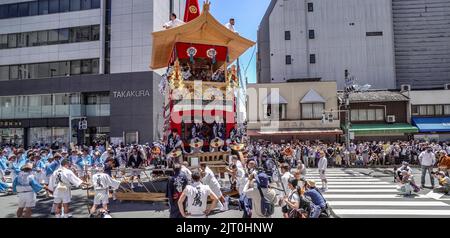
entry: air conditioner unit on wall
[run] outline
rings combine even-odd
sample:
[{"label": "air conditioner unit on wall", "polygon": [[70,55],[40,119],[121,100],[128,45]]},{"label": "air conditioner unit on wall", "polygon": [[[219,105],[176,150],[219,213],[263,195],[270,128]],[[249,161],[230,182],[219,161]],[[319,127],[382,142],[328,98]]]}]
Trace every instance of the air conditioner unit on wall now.
[{"label": "air conditioner unit on wall", "polygon": [[411,91],[411,85],[405,84],[403,85],[401,85],[401,90],[402,92],[407,91]]},{"label": "air conditioner unit on wall", "polygon": [[445,84],[444,87],[445,90],[450,90],[450,84]]},{"label": "air conditioner unit on wall", "polygon": [[388,115],[386,119],[387,123],[395,123],[396,119],[395,115]]}]

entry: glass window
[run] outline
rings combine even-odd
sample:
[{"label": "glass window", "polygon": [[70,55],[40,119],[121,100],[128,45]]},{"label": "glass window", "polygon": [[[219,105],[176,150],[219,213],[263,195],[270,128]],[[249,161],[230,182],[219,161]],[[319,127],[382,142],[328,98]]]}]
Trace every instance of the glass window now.
[{"label": "glass window", "polygon": [[0,81],[3,80],[9,80],[9,66],[0,66]]},{"label": "glass window", "polygon": [[59,35],[58,39],[60,43],[68,43],[69,41],[69,29],[67,28],[63,29],[59,29],[58,33]]},{"label": "glass window", "polygon": [[98,74],[99,72],[99,59],[93,59],[92,62],[92,73],[94,74]]},{"label": "glass window", "polygon": [[9,5],[8,16],[10,18],[17,17],[18,15],[18,4],[11,4]]},{"label": "glass window", "polygon": [[91,7],[92,9],[99,8],[100,8],[100,3],[101,5],[100,0],[92,0]]},{"label": "glass window", "polygon": [[70,74],[70,72],[69,61],[62,61],[64,62],[59,62],[58,64],[59,69],[58,69],[60,77],[61,76],[69,76]]},{"label": "glass window", "polygon": [[444,108],[444,115],[450,115],[450,105],[445,105],[443,106]]},{"label": "glass window", "polygon": [[38,65],[38,78],[46,78],[50,77],[50,70],[49,63],[41,63],[39,64]]},{"label": "glass window", "polygon": [[286,60],[285,58],[286,63],[285,61],[286,65],[291,65],[292,63],[292,59],[291,55],[286,55]]},{"label": "glass window", "polygon": [[69,31],[69,42],[72,43],[77,42],[77,40],[78,28],[76,27],[72,28],[70,28]]},{"label": "glass window", "polygon": [[41,96],[39,95],[31,95],[27,98],[29,99],[29,103],[28,114],[29,118],[40,118],[42,113],[41,98]]},{"label": "glass window", "polygon": [[376,120],[379,121],[383,121],[385,120],[384,115],[384,109],[376,109]]},{"label": "glass window", "polygon": [[59,11],[62,12],[68,12],[70,9],[70,0],[59,0]]},{"label": "glass window", "polygon": [[16,48],[17,46],[17,34],[8,34],[8,48]]},{"label": "glass window", "polygon": [[358,117],[359,121],[367,121],[367,110],[363,109],[364,110],[360,110],[358,111],[359,113]]},{"label": "glass window", "polygon": [[16,96],[15,103],[15,117],[18,118],[27,118],[28,116],[28,96]]},{"label": "glass window", "polygon": [[358,118],[359,114],[358,110],[351,110],[351,121],[358,121]]},{"label": "glass window", "polygon": [[52,102],[52,95],[42,95],[41,102],[42,100],[42,106],[49,106],[53,105]]},{"label": "glass window", "polygon": [[288,31],[285,31],[285,40],[291,40],[291,34],[290,33],[292,32]]},{"label": "glass window", "polygon": [[101,94],[103,95],[99,95],[99,103],[102,104],[109,104],[110,102],[110,96],[107,94]]},{"label": "glass window", "polygon": [[313,117],[313,113],[312,104],[302,104],[302,119],[312,119]]},{"label": "glass window", "polygon": [[19,79],[19,66],[17,65],[11,65],[9,68],[9,79],[11,80],[15,80]]},{"label": "glass window", "polygon": [[59,34],[58,30],[49,30],[48,33],[48,43],[51,44],[58,44],[59,40]]},{"label": "glass window", "polygon": [[90,31],[90,27],[88,26],[86,27],[80,27],[78,33],[77,31],[78,35],[77,38],[77,42],[83,42],[88,41],[90,40],[90,36],[91,32]]},{"label": "glass window", "polygon": [[29,2],[29,16],[33,16],[38,15],[38,2],[36,1],[32,2]]},{"label": "glass window", "polygon": [[54,98],[55,105],[68,105],[69,103],[69,96],[66,94],[56,94],[55,93]]},{"label": "glass window", "polygon": [[443,109],[442,105],[435,105],[435,115],[442,115],[443,113]]},{"label": "glass window", "polygon": [[0,5],[0,19],[3,19],[8,17],[8,5]]},{"label": "glass window", "polygon": [[8,48],[8,35],[6,34],[2,34],[4,35],[0,35],[0,49],[4,49]]},{"label": "glass window", "polygon": [[91,0],[81,0],[81,10],[86,10],[91,9]]},{"label": "glass window", "polygon": [[314,118],[314,119],[318,119],[322,118],[322,116],[324,109],[324,104],[322,103],[315,103],[317,104],[313,104]]},{"label": "glass window", "polygon": [[307,4],[308,8],[308,12],[313,12],[314,10],[313,3],[309,3]]},{"label": "glass window", "polygon": [[28,77],[28,65],[26,64],[21,64],[23,65],[19,65],[19,79],[27,79]]},{"label": "glass window", "polygon": [[18,16],[21,17],[28,16],[29,12],[29,3],[21,3],[20,5],[19,3],[18,12]]},{"label": "glass window", "polygon": [[50,68],[50,77],[53,77],[60,76],[59,67],[59,63],[57,62],[52,63],[48,64],[51,66],[49,66]]},{"label": "glass window", "polygon": [[427,106],[422,106],[424,105],[420,106],[419,107],[419,114],[422,115],[427,115]]},{"label": "glass window", "polygon": [[100,39],[100,25],[95,25],[91,27],[92,35],[91,40],[95,41]]},{"label": "glass window", "polygon": [[411,111],[412,115],[419,115],[419,107],[415,105],[414,104],[411,108],[412,112]]},{"label": "glass window", "polygon": [[70,0],[70,11],[76,11],[80,10],[80,0]]},{"label": "glass window", "polygon": [[38,78],[39,74],[38,68],[39,70],[39,64],[29,64],[28,67],[28,77],[26,78],[33,79]]},{"label": "glass window", "polygon": [[310,54],[310,64],[315,64],[316,62],[316,55],[314,54]]},{"label": "glass window", "polygon": [[90,60],[82,60],[81,63],[81,74],[91,74],[92,72],[92,61]]},{"label": "glass window", "polygon": [[38,45],[46,45],[48,42],[48,31],[39,31],[38,34]]},{"label": "glass window", "polygon": [[27,45],[27,33],[17,33],[17,47],[26,47]]},{"label": "glass window", "polygon": [[309,32],[309,39],[315,39],[315,32],[316,31],[312,30],[307,31]]},{"label": "glass window", "polygon": [[433,109],[435,109],[434,105],[428,105],[427,108],[427,115],[434,115],[435,114],[435,110]]},{"label": "glass window", "polygon": [[34,31],[36,32],[28,32],[27,35],[27,46],[37,46],[38,44],[38,32]]},{"label": "glass window", "polygon": [[367,120],[370,121],[375,121],[376,117],[375,113],[376,115],[376,113],[375,109],[371,109],[367,110]]},{"label": "glass window", "polygon": [[44,15],[49,13],[49,1],[47,0],[39,0],[39,15]]},{"label": "glass window", "polygon": [[81,74],[81,61],[79,60],[74,60],[76,61],[71,61],[70,65],[71,67],[70,74],[72,75],[76,75]]},{"label": "glass window", "polygon": [[49,13],[58,13],[59,11],[59,0],[49,0]]}]

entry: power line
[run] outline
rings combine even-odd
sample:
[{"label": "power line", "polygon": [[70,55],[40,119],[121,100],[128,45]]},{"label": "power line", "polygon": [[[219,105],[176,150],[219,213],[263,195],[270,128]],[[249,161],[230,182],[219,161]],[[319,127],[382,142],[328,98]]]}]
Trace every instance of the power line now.
[{"label": "power line", "polygon": [[251,58],[250,59],[246,68],[244,72],[245,77],[247,77],[247,72],[251,62],[252,62],[254,56],[256,51],[256,46],[254,46],[254,47]]}]

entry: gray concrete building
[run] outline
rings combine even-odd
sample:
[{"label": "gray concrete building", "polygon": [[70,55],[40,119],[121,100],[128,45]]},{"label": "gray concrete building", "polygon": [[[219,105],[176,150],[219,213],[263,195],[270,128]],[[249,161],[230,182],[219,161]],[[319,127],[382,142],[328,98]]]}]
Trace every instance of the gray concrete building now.
[{"label": "gray concrete building", "polygon": [[396,69],[397,86],[399,89],[401,85],[410,85],[412,89],[433,89],[431,88],[443,89],[445,84],[450,84],[450,0],[392,0],[395,47]]},{"label": "gray concrete building", "polygon": [[[110,140],[114,142],[149,142],[160,136],[158,129],[161,123],[162,97],[158,91],[160,76],[149,69],[152,44],[151,32],[162,29],[163,22],[168,21],[170,13],[179,8],[179,0],[126,0],[0,0],[0,143],[12,143],[30,145],[36,143],[69,143],[69,120],[72,124],[72,142],[88,144]],[[87,118],[88,128],[80,130],[78,125],[81,117]]]},{"label": "gray concrete building", "polygon": [[399,88],[403,85],[411,85],[412,89],[425,89],[436,88],[443,89],[445,84],[450,84],[450,0],[322,0],[273,0],[259,26],[258,37],[258,52],[257,81],[261,83],[289,81],[293,79],[320,78],[325,81],[336,80],[340,90],[344,86],[344,68],[359,80],[358,84],[371,84],[373,89],[392,89]]},{"label": "gray concrete building", "polygon": [[391,0],[343,0],[339,1],[331,0],[273,0],[270,5],[259,27],[258,38],[258,83],[281,82],[311,78],[320,78],[324,81],[336,81],[339,89],[344,88],[344,72],[347,68],[358,80],[359,84],[371,84],[375,88],[395,88],[395,70]]}]

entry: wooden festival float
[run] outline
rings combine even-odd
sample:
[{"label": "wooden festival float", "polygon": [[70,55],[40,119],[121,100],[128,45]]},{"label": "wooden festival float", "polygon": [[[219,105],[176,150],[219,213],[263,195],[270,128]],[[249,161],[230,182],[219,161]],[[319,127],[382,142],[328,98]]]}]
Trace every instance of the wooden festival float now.
[{"label": "wooden festival float", "polygon": [[[151,64],[150,69],[155,70],[167,68],[160,85],[160,91],[164,98],[163,112],[164,116],[164,139],[166,143],[173,128],[177,130],[182,141],[183,150],[173,151],[167,156],[189,162],[190,169],[195,169],[204,161],[218,175],[223,176],[232,150],[240,151],[245,147],[241,144],[237,144],[233,139],[236,135],[237,124],[236,115],[236,91],[239,87],[238,68],[231,64],[249,48],[253,46],[254,42],[242,37],[225,27],[210,14],[210,3],[206,0],[201,14],[180,26],[153,33],[153,44]],[[160,169],[158,174],[156,170],[142,171],[148,180],[144,182],[144,187],[131,189],[127,180],[129,171],[121,171],[124,180],[116,194],[117,200],[156,201],[164,201],[169,170]],[[187,7],[186,12],[195,13],[192,5]],[[236,190],[227,192],[235,194]],[[224,146],[229,149],[223,151]]]}]

